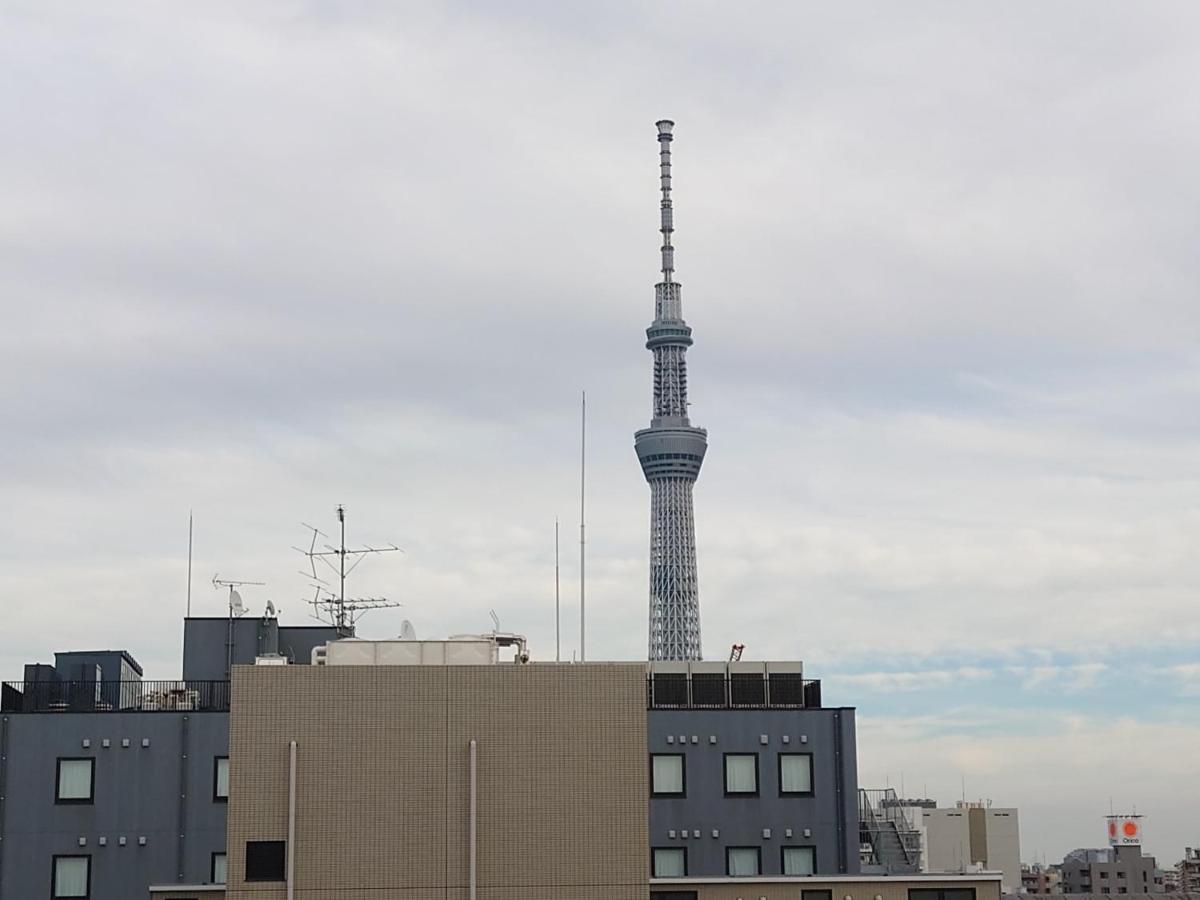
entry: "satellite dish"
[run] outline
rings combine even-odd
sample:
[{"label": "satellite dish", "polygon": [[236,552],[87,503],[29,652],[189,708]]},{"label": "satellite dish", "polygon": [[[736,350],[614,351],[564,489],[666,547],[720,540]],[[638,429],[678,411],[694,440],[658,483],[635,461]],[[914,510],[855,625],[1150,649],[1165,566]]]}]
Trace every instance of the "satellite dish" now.
[{"label": "satellite dish", "polygon": [[413,641],[417,640],[417,635],[411,621],[404,619],[401,625],[400,640]]},{"label": "satellite dish", "polygon": [[265,616],[268,618],[275,618],[277,614],[276,608],[272,601],[268,601],[266,605],[266,609]]},{"label": "satellite dish", "polygon": [[230,590],[230,606],[231,614],[236,617],[240,617],[246,613],[246,607],[245,607],[240,593],[233,589]]}]

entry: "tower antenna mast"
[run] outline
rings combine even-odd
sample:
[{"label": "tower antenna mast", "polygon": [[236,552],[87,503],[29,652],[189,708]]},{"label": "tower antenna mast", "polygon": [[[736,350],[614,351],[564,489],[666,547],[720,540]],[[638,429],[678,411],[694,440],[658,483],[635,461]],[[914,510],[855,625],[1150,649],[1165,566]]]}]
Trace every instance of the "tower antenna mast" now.
[{"label": "tower antenna mast", "polygon": [[[371,610],[398,607],[401,603],[381,597],[346,598],[346,580],[367,555],[404,551],[393,543],[383,547],[367,546],[351,549],[346,546],[346,524],[345,507],[340,504],[335,508],[339,526],[339,543],[336,547],[326,543],[321,551],[316,548],[318,537],[329,538],[316,527],[300,523],[312,532],[309,550],[294,548],[309,560],[311,572],[301,572],[311,580],[315,591],[314,598],[308,601],[314,610],[314,617],[335,627],[340,636],[351,636],[358,619]],[[318,575],[317,561],[327,566],[337,578],[337,592],[330,590],[326,581]]]},{"label": "tower antenna mast", "polygon": [[555,523],[555,620],[556,642],[556,662],[561,662],[560,595],[560,572],[559,549],[560,545],[559,536],[559,520],[556,516]]},{"label": "tower antenna mast", "polygon": [[579,661],[583,663],[586,659],[586,617],[585,594],[585,510],[586,458],[586,390],[581,393],[581,460],[580,483],[580,648]]},{"label": "tower antenna mast", "polygon": [[654,356],[652,416],[649,427],[635,432],[635,449],[651,493],[648,652],[650,660],[697,660],[702,659],[693,501],[693,489],[707,450],[707,432],[690,423],[686,351],[692,344],[692,331],[682,317],[681,285],[674,281],[673,217],[671,159],[674,123],[665,119],[657,122],[660,164],[661,281],[655,285],[655,316],[647,332],[646,346]]}]

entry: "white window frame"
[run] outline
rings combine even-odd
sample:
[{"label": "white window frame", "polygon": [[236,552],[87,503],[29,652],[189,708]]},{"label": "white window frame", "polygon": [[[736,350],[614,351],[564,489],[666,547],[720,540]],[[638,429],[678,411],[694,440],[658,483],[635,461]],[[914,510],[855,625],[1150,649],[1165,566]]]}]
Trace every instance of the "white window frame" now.
[{"label": "white window frame", "polygon": [[[55,792],[55,804],[93,804],[95,796],[95,757],[59,757],[56,761]],[[76,764],[86,764],[88,769],[88,792],[86,796],[63,796],[63,780],[64,768]]]},{"label": "white window frame", "polygon": [[[813,775],[813,755],[809,753],[789,753],[779,753],[777,768],[779,780],[779,790],[780,796],[814,796]],[[788,789],[785,785],[785,761],[799,761],[804,760],[807,765],[807,789],[801,790]]]},{"label": "white window frame", "polygon": [[[90,891],[91,871],[91,856],[86,854],[62,854],[53,856],[52,867],[52,900],[88,900],[91,895]],[[60,893],[60,864],[67,861],[75,862],[80,860],[84,863],[84,880],[83,893]]]},{"label": "white window frame", "polygon": [[[687,877],[687,848],[669,848],[657,847],[652,849],[652,877],[658,878],[681,877]],[[659,854],[670,855],[681,861],[680,871],[664,873],[660,870],[658,862]]]},{"label": "white window frame", "polygon": [[[214,802],[227,802],[229,797],[229,758],[225,756],[218,756],[214,758],[213,779],[213,796]],[[224,770],[224,791],[222,794],[222,770]]]},{"label": "white window frame", "polygon": [[[684,754],[671,753],[667,754],[651,754],[651,792],[653,796],[672,797],[686,797],[686,759]],[[679,786],[678,790],[659,790],[658,765],[660,760],[665,761],[676,761],[678,765],[678,776]]]},{"label": "white window frame", "polygon": [[[810,876],[816,874],[816,850],[815,846],[809,845],[795,845],[781,847],[781,870],[784,876]],[[810,863],[808,871],[789,871],[788,866],[789,851],[807,851]]]},{"label": "white window frame", "polygon": [[[757,877],[761,875],[762,870],[761,847],[753,846],[726,847],[726,872],[728,877],[736,878],[739,877]],[[754,854],[755,863],[753,872],[741,873],[734,874],[733,869],[733,854],[736,852],[741,852]]]},{"label": "white window frame", "polygon": [[[726,796],[742,796],[749,797],[758,795],[760,779],[758,753],[725,753],[723,759],[724,792]],[[750,790],[740,789],[735,790],[730,788],[730,762],[734,759],[741,761],[750,760],[753,765],[753,786]]]}]

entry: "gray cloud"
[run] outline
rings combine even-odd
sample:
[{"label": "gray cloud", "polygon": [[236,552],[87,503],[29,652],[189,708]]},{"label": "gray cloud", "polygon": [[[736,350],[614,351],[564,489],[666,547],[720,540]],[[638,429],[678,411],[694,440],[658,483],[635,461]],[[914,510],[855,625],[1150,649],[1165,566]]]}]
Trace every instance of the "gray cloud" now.
[{"label": "gray cloud", "polygon": [[[591,655],[643,655],[647,500],[630,443],[649,414],[649,358],[641,345],[656,269],[654,119],[676,118],[679,269],[697,342],[691,356],[695,420],[711,429],[711,453],[696,493],[706,653],[718,658],[735,639],[757,656],[799,656],[871,686],[882,646],[933,672],[967,672],[976,645],[992,659],[1091,651],[1066,665],[1088,674],[1108,649],[1195,648],[1199,492],[1196,209],[1200,131],[1193,71],[1200,11],[1192,4],[789,4],[469,4],[209,3],[190,9],[132,2],[90,7],[41,2],[8,5],[0,35],[0,304],[0,497],[0,590],[7,599],[0,655],[8,673],[63,646],[129,646],[155,675],[177,671],[187,509],[198,514],[196,611],[220,614],[219,595],[200,585],[215,572],[264,580],[287,620],[304,618],[298,521],[328,521],[337,501],[349,505],[353,540],[399,542],[405,556],[366,564],[354,590],[399,597],[406,607],[365,621],[386,635],[407,615],[425,635],[486,628],[490,609],[552,653],[552,520],[562,517],[567,596],[573,598],[578,389],[589,389]],[[1165,847],[1183,845],[1182,814],[1157,786]],[[922,737],[898,730],[883,746],[918,759]],[[1056,820],[1048,841],[1070,844],[1068,823]],[[1073,797],[1048,781],[1048,803]]]}]

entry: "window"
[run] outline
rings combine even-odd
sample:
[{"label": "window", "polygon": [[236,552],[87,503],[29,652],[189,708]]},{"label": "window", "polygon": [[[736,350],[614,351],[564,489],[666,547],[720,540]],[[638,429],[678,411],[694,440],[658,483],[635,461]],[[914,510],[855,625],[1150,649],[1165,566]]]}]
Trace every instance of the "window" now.
[{"label": "window", "polygon": [[683,754],[653,754],[651,758],[651,790],[653,796],[685,796],[685,763]]},{"label": "window", "polygon": [[653,848],[652,873],[653,877],[660,878],[683,877],[687,874],[686,855],[686,849],[682,848]]},{"label": "window", "polygon": [[696,891],[658,891],[652,890],[650,894],[650,900],[697,900],[698,895]]},{"label": "window", "polygon": [[801,895],[801,900],[832,900],[832,890],[802,890]]},{"label": "window", "polygon": [[731,877],[745,877],[758,876],[761,871],[761,852],[759,847],[727,847],[727,875]]},{"label": "window", "polygon": [[786,876],[808,876],[815,874],[815,848],[810,846],[797,847],[792,845],[781,848],[782,856],[782,874]]},{"label": "window", "polygon": [[57,759],[56,782],[56,803],[65,804],[91,804],[94,800],[94,770],[95,758],[61,758]]},{"label": "window", "polygon": [[53,859],[52,886],[52,897],[56,900],[60,898],[90,898],[90,855],[61,856],[55,855]]},{"label": "window", "polygon": [[1120,879],[1122,879],[1126,878],[1126,873],[1121,871],[1117,871],[1119,872],[1116,872],[1116,877]]},{"label": "window", "polygon": [[779,789],[780,795],[813,795],[812,766],[812,754],[785,753],[778,756],[779,781]]},{"label": "window", "polygon": [[286,845],[285,841],[248,841],[246,845],[246,866],[245,881],[285,881]]},{"label": "window", "polygon": [[213,798],[215,802],[227,802],[229,794],[229,762],[228,757],[214,757]]},{"label": "window", "polygon": [[1104,894],[1110,894],[1111,892],[1110,888],[1108,887],[1102,887],[1101,889],[1101,893]]},{"label": "window", "polygon": [[225,852],[214,852],[212,855],[210,877],[211,884],[224,884],[227,880],[227,858]]},{"label": "window", "polygon": [[1099,875],[1101,879],[1106,879],[1109,877],[1109,873],[1106,871],[1101,871],[1100,870]]},{"label": "window", "polygon": [[756,796],[758,792],[758,754],[742,754],[726,753],[724,757],[725,795],[737,795]]},{"label": "window", "polygon": [[908,894],[909,900],[975,900],[977,891],[973,888],[954,888],[952,889],[909,889]]}]

